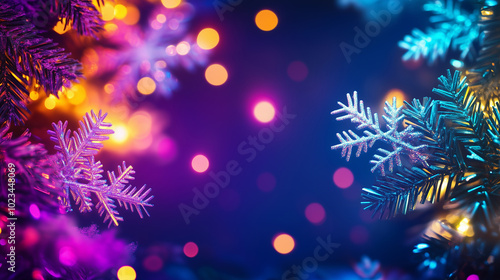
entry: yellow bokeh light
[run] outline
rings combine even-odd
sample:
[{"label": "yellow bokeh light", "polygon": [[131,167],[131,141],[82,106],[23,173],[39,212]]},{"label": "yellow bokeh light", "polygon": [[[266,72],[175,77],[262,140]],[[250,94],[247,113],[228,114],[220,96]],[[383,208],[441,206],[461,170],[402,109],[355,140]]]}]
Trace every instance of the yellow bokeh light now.
[{"label": "yellow bokeh light", "polygon": [[262,10],[256,15],[255,20],[255,22],[258,28],[264,31],[270,31],[276,28],[276,27],[278,23],[278,18],[276,14],[273,11],[269,10]]},{"label": "yellow bokeh light", "polygon": [[190,50],[190,46],[188,42],[184,41],[182,41],[176,46],[176,50],[179,55],[186,55],[188,54]]},{"label": "yellow bokeh light", "polygon": [[120,19],[120,20],[126,17],[128,11],[126,6],[122,5],[123,4],[119,4],[114,7],[114,15],[116,19]]},{"label": "yellow bokeh light", "polygon": [[283,254],[287,254],[291,252],[294,249],[295,245],[294,239],[289,235],[287,234],[279,234],[273,241],[273,246],[278,253]]},{"label": "yellow bokeh light", "polygon": [[128,128],[123,125],[118,125],[112,128],[114,132],[110,137],[111,140],[117,143],[121,143],[125,142],[128,138],[129,134],[127,129]]},{"label": "yellow bokeh light", "polygon": [[114,7],[111,3],[107,2],[105,4],[101,6],[101,11],[102,19],[105,21],[109,21],[114,19],[115,15],[115,11]]},{"label": "yellow bokeh light", "polygon": [[156,20],[160,23],[165,23],[166,21],[166,16],[163,14],[158,14],[156,18]]},{"label": "yellow bokeh light", "polygon": [[179,6],[181,2],[181,0],[161,0],[162,4],[167,8],[175,8]]},{"label": "yellow bokeh light", "polygon": [[82,103],[86,98],[86,90],[82,85],[78,84],[75,85],[69,90],[73,92],[73,97],[67,96],[68,98],[68,102],[73,105],[78,105]]},{"label": "yellow bokeh light", "polygon": [[112,33],[116,31],[117,29],[118,31],[118,26],[116,24],[112,23],[106,23],[104,26],[104,28],[107,32]]},{"label": "yellow bokeh light", "polygon": [[219,86],[223,84],[227,81],[228,77],[228,73],[227,71],[222,65],[218,64],[213,64],[208,67],[207,68],[205,72],[205,77],[208,83],[215,86]]},{"label": "yellow bokeh light", "polygon": [[459,223],[458,229],[457,227],[457,231],[461,233],[461,234],[465,234],[469,228],[469,219],[465,218]]},{"label": "yellow bokeh light", "polygon": [[202,30],[201,30],[197,37],[197,43],[200,48],[203,49],[207,50],[212,49],[218,45],[219,41],[219,35],[217,31],[211,28],[206,28]]},{"label": "yellow bokeh light", "polygon": [[58,99],[52,95],[45,99],[45,100],[44,104],[47,109],[50,110],[54,109],[56,105],[56,101]]},{"label": "yellow bokeh light", "polygon": [[395,96],[397,100],[396,105],[398,107],[399,107],[404,105],[404,101],[406,98],[404,92],[398,89],[392,89],[386,94],[385,98],[384,105],[386,100],[391,106],[393,103],[393,99]]},{"label": "yellow bokeh light", "polygon": [[123,266],[118,270],[117,275],[118,279],[121,280],[135,280],[137,276],[135,271],[132,267],[128,266]]},{"label": "yellow bokeh light", "polygon": [[71,29],[71,25],[70,27],[69,23],[66,27],[66,18],[62,18],[62,20],[58,22],[54,28],[53,29],[56,33],[60,34],[64,34],[65,33]]},{"label": "yellow bokeh light", "polygon": [[38,100],[39,96],[39,93],[36,91],[31,91],[29,96],[31,100],[36,101],[34,100]]},{"label": "yellow bokeh light", "polygon": [[127,7],[127,13],[125,17],[123,18],[123,22],[128,25],[134,25],[139,21],[140,17],[140,12],[138,8],[137,10],[137,7],[130,5],[128,6]]},{"label": "yellow bokeh light", "polygon": [[153,93],[156,89],[156,84],[154,80],[152,78],[148,77],[142,77],[137,84],[137,88],[140,93],[144,95],[149,95]]}]

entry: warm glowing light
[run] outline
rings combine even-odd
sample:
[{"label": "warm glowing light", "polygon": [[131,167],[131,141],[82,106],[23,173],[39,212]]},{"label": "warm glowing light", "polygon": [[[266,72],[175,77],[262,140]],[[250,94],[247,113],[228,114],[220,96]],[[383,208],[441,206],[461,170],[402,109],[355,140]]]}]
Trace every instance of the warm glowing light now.
[{"label": "warm glowing light", "polygon": [[305,215],[306,217],[311,223],[316,224],[320,224],[324,222],[326,215],[326,214],[325,210],[321,204],[317,203],[311,203],[306,207],[305,211]]},{"label": "warm glowing light", "polygon": [[227,71],[222,65],[218,64],[213,64],[208,67],[207,68],[205,72],[205,76],[208,83],[215,86],[219,86],[223,84],[227,81],[228,77],[228,73]]},{"label": "warm glowing light", "polygon": [[86,88],[79,84],[75,84],[67,91],[66,95],[68,98],[68,102],[73,105],[78,105],[84,102],[86,98]]},{"label": "warm glowing light", "polygon": [[114,7],[114,15],[116,19],[124,19],[127,15],[127,11],[128,13],[127,7],[121,4],[119,4]]},{"label": "warm glowing light", "polygon": [[36,100],[39,98],[39,93],[36,91],[31,91],[29,96],[31,100],[35,101]]},{"label": "warm glowing light", "polygon": [[107,23],[104,25],[104,29],[111,34],[118,30],[118,26],[116,24],[112,23]]},{"label": "warm glowing light", "polygon": [[393,98],[396,97],[397,103],[396,101],[396,106],[398,107],[403,106],[405,98],[406,98],[404,92],[398,89],[391,89],[386,95],[384,99],[391,105],[393,104]]},{"label": "warm glowing light", "polygon": [[337,169],[334,174],[333,177],[333,181],[337,187],[342,188],[340,189],[345,189],[351,186],[354,181],[354,177],[352,172],[347,168],[343,167]]},{"label": "warm glowing light", "polygon": [[189,242],[185,244],[183,250],[184,253],[187,257],[192,258],[196,256],[198,254],[199,250],[197,245],[193,242]]},{"label": "warm glowing light", "polygon": [[148,77],[142,77],[137,84],[137,88],[140,93],[144,95],[149,95],[153,93],[156,89],[156,84],[154,80],[152,78]]},{"label": "warm glowing light", "polygon": [[70,24],[66,25],[66,18],[62,18],[62,20],[58,21],[58,22],[54,28],[53,29],[56,33],[61,34],[63,34],[70,30],[71,28]]},{"label": "warm glowing light", "polygon": [[114,92],[115,88],[113,84],[108,83],[108,85],[107,83],[104,87],[104,91],[108,94],[110,94]]},{"label": "warm glowing light", "polygon": [[464,234],[468,231],[469,227],[469,219],[467,218],[465,218],[461,220],[457,229],[458,232],[462,234]]},{"label": "warm glowing light", "polygon": [[255,20],[255,22],[258,28],[264,31],[270,31],[276,28],[276,27],[278,23],[278,18],[276,14],[273,11],[269,10],[262,10],[256,15]]},{"label": "warm glowing light", "polygon": [[219,35],[217,31],[211,28],[206,28],[202,30],[201,30],[197,37],[197,42],[198,46],[202,49],[209,50],[215,48],[219,42]]},{"label": "warm glowing light", "polygon": [[133,133],[133,137],[137,139],[143,139],[147,137],[151,134],[152,124],[152,118],[150,114],[148,112],[144,111],[136,111],[130,118],[127,126]]},{"label": "warm glowing light", "polygon": [[177,54],[176,49],[177,48],[173,45],[170,45],[166,47],[165,51],[167,55],[172,56],[173,56]]},{"label": "warm glowing light", "polygon": [[128,25],[134,25],[139,21],[140,17],[140,11],[134,6],[130,5],[128,6],[127,7],[127,13],[125,17],[124,19],[123,17],[123,22]]},{"label": "warm glowing light", "polygon": [[132,267],[128,266],[123,266],[118,270],[117,275],[118,279],[121,280],[135,280],[137,276],[135,271]]},{"label": "warm glowing light", "polygon": [[115,11],[114,7],[111,3],[107,2],[105,2],[105,4],[101,6],[101,10],[102,18],[104,21],[109,21],[114,19],[115,15]]},{"label": "warm glowing light", "polygon": [[166,21],[166,16],[163,14],[159,14],[156,16],[156,20],[160,23],[165,23]]},{"label": "warm glowing light", "polygon": [[273,246],[276,251],[281,254],[287,254],[291,252],[294,248],[295,246],[295,242],[293,238],[290,235],[286,234],[280,234],[274,238],[273,242]]},{"label": "warm glowing light", "polygon": [[34,219],[39,219],[41,216],[40,210],[38,206],[35,204],[31,204],[29,208],[30,213]]},{"label": "warm glowing light", "polygon": [[55,97],[52,95],[50,95],[47,99],[46,97],[44,104],[47,109],[50,110],[54,109],[56,105],[56,97]]},{"label": "warm glowing light", "polygon": [[257,103],[255,107],[254,108],[253,113],[255,117],[258,121],[263,123],[267,123],[273,120],[276,114],[274,106],[270,103],[266,101],[262,101],[258,103]]},{"label": "warm glowing light", "polygon": [[209,167],[209,161],[207,157],[203,155],[199,154],[200,155],[196,155],[192,160],[191,165],[194,171],[201,173],[205,172]]},{"label": "warm glowing light", "polygon": [[176,50],[179,55],[187,55],[189,53],[190,49],[191,48],[189,43],[185,41],[181,41],[176,47]]},{"label": "warm glowing light", "polygon": [[161,0],[162,4],[167,8],[171,8],[169,9],[175,8],[180,5],[181,1],[182,0]]},{"label": "warm glowing light", "polygon": [[111,140],[117,143],[121,143],[125,142],[128,138],[128,132],[127,128],[123,125],[117,125],[117,126],[113,128],[114,132],[110,137]]}]

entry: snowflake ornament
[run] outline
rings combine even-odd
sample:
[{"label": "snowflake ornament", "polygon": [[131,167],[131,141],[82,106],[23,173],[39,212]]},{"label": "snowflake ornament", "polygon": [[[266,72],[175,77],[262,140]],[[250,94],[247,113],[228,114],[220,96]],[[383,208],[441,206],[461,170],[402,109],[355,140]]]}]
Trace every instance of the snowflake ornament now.
[{"label": "snowflake ornament", "polygon": [[427,155],[425,154],[426,145],[420,145],[416,146],[412,145],[415,139],[419,137],[422,133],[416,132],[410,124],[401,130],[399,127],[401,122],[404,118],[402,111],[403,106],[397,107],[395,97],[391,106],[386,100],[384,110],[386,114],[383,118],[387,124],[387,132],[381,129],[377,113],[372,114],[370,107],[365,108],[362,100],[358,102],[357,93],[355,90],[352,97],[347,93],[348,105],[338,102],[342,108],[333,111],[332,114],[345,114],[336,118],[337,121],[350,119],[352,123],[358,124],[357,129],[363,131],[364,136],[359,136],[351,130],[345,131],[336,134],[341,143],[330,147],[334,149],[342,148],[342,155],[349,162],[353,147],[357,147],[356,157],[359,157],[362,151],[367,152],[368,147],[372,147],[378,139],[390,144],[392,151],[380,148],[378,150],[379,154],[374,154],[374,159],[370,162],[374,165],[371,171],[379,169],[382,175],[385,175],[385,167],[386,163],[390,172],[393,171],[395,160],[397,166],[402,166],[401,155],[405,154],[414,162],[420,162],[426,164]]},{"label": "snowflake ornament", "polygon": [[106,129],[112,125],[105,122],[106,115],[99,111],[98,116],[92,111],[84,116],[84,120],[80,122],[80,128],[72,133],[67,127],[68,122],[53,123],[53,131],[48,131],[51,140],[58,144],[54,147],[58,151],[54,158],[59,170],[57,175],[64,194],[58,198],[67,211],[71,211],[70,195],[74,199],[74,203],[79,206],[79,211],[83,213],[91,211],[94,206],[91,196],[92,192],[99,202],[95,206],[101,216],[105,214],[104,222],[109,221],[108,226],[116,225],[124,219],[119,215],[115,202],[133,212],[135,208],[141,218],[143,218],[143,211],[149,216],[146,207],[154,206],[148,202],[154,197],[149,195],[151,189],[146,189],[145,185],[139,189],[128,185],[129,181],[134,179],[133,175],[135,172],[132,166],[127,166],[125,162],[118,166],[118,174],[108,171],[109,183],[102,179],[103,167],[100,161],[95,161],[94,156],[103,146],[102,141],[109,139],[108,135],[114,132],[110,129]]}]

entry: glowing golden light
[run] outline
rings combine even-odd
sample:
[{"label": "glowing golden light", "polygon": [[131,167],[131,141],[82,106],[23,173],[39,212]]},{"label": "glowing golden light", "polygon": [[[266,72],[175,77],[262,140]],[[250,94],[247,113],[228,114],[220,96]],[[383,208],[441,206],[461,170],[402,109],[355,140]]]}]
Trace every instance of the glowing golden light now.
[{"label": "glowing golden light", "polygon": [[68,98],[68,102],[73,105],[78,105],[82,103],[86,98],[86,90],[83,86],[79,84],[75,84],[68,90],[67,91],[66,95]]},{"label": "glowing golden light", "polygon": [[104,91],[108,94],[110,94],[114,92],[115,88],[113,84],[108,83],[108,85],[107,83],[104,87]]},{"label": "glowing golden light", "polygon": [[270,31],[276,28],[276,27],[278,23],[278,17],[273,11],[265,9],[267,10],[262,10],[258,12],[255,18],[255,22],[258,28],[264,31]]},{"label": "glowing golden light", "polygon": [[493,11],[489,10],[482,10],[481,13],[483,16],[488,16],[493,15]]},{"label": "glowing golden light", "polygon": [[294,239],[289,235],[287,234],[279,234],[273,241],[273,246],[276,251],[281,254],[287,254],[291,252],[294,249],[295,245]]},{"label": "glowing golden light", "polygon": [[111,3],[107,2],[105,4],[101,6],[101,11],[102,19],[105,21],[109,21],[114,19],[115,15],[115,11],[114,7]]},{"label": "glowing golden light", "polygon": [[261,101],[254,107],[254,111],[253,112],[256,119],[261,122],[266,123],[267,123],[273,120],[275,116],[275,110],[274,106],[270,103],[266,101]]},{"label": "glowing golden light", "polygon": [[111,140],[117,143],[121,143],[125,142],[128,138],[129,134],[127,129],[126,126],[122,125],[117,125],[117,126],[112,128],[114,132],[110,137]]},{"label": "glowing golden light", "polygon": [[112,33],[116,31],[117,29],[118,31],[118,26],[116,24],[112,23],[106,23],[104,26],[104,28],[107,32]]},{"label": "glowing golden light", "polygon": [[163,14],[158,14],[156,18],[156,20],[160,23],[165,23],[166,21],[166,16]]},{"label": "glowing golden light", "polygon": [[114,15],[116,19],[120,19],[120,20],[125,18],[127,14],[128,10],[126,9],[128,8],[121,4],[119,4],[114,7]]},{"label": "glowing golden light", "polygon": [[66,18],[62,18],[62,20],[58,22],[54,28],[53,29],[56,33],[61,34],[63,34],[70,30],[71,28],[70,24],[69,23],[66,27]]},{"label": "glowing golden light", "polygon": [[467,218],[465,218],[460,221],[458,228],[457,226],[457,231],[462,234],[465,234],[468,230],[470,226],[469,225],[469,219]]},{"label": "glowing golden light", "polygon": [[39,96],[39,93],[36,91],[31,91],[29,96],[31,100],[36,101],[34,100],[38,100]]},{"label": "glowing golden light", "polygon": [[198,33],[197,39],[197,43],[200,48],[203,49],[207,50],[215,48],[219,42],[219,35],[217,31],[211,28],[206,28],[202,30]]},{"label": "glowing golden light", "polygon": [[179,55],[184,55],[188,54],[190,50],[190,46],[188,42],[184,41],[182,41],[176,46],[176,50]]},{"label": "glowing golden light", "polygon": [[51,95],[47,98],[46,98],[44,103],[45,107],[49,110],[53,110],[55,108],[56,104],[56,97],[52,95]]},{"label": "glowing golden light", "polygon": [[152,118],[150,114],[148,112],[144,111],[137,111],[129,119],[127,127],[132,131],[133,131],[133,137],[139,139],[143,139],[147,137],[151,134],[152,124]]},{"label": "glowing golden light", "polygon": [[181,0],[161,0],[162,4],[167,8],[175,8],[179,6],[181,2]]},{"label": "glowing golden light", "polygon": [[135,271],[132,267],[128,266],[123,266],[118,270],[117,275],[118,279],[121,280],[135,280],[137,276]]},{"label": "glowing golden light", "polygon": [[405,96],[404,92],[398,89],[391,89],[386,95],[384,99],[385,99],[384,104],[386,100],[389,104],[393,105],[393,99],[395,96],[397,100],[396,105],[398,107],[403,106],[406,96]]},{"label": "glowing golden light", "polygon": [[140,93],[144,95],[149,95],[153,93],[156,89],[156,84],[154,80],[152,78],[148,77],[142,77],[137,84],[137,88]]},{"label": "glowing golden light", "polygon": [[126,24],[129,25],[134,25],[139,21],[140,17],[140,12],[137,7],[130,5],[128,5],[127,8],[127,13],[125,17],[124,17],[122,21]]},{"label": "glowing golden light", "polygon": [[208,83],[215,86],[219,86],[223,84],[227,81],[228,77],[228,73],[227,71],[222,65],[218,64],[213,64],[208,67],[207,68],[205,72],[205,77]]}]

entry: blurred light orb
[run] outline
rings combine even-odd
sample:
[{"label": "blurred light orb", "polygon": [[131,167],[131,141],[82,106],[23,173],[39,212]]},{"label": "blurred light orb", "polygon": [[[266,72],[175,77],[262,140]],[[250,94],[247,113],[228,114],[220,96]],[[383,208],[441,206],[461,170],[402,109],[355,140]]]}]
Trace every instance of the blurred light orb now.
[{"label": "blurred light orb", "polygon": [[289,65],[287,69],[287,73],[290,78],[294,81],[299,82],[305,80],[308,75],[308,69],[306,65],[303,62],[299,61],[294,61],[289,64]]},{"label": "blurred light orb", "polygon": [[273,241],[273,246],[276,251],[281,254],[287,254],[291,252],[294,248],[295,246],[295,242],[293,238],[289,235],[284,233],[276,236]]},{"label": "blurred light orb", "polygon": [[110,137],[112,141],[116,142],[117,143],[124,143],[128,138],[129,134],[127,128],[123,125],[117,125],[117,126],[113,128],[114,132]]},{"label": "blurred light orb", "polygon": [[258,12],[255,18],[255,22],[258,28],[264,31],[270,31],[276,28],[276,27],[278,23],[278,18],[276,14],[273,11],[265,9]]},{"label": "blurred light orb", "polygon": [[183,250],[184,253],[187,257],[192,258],[196,256],[198,254],[199,250],[198,245],[193,242],[189,242],[184,245]]},{"label": "blurred light orb", "polygon": [[29,96],[31,100],[33,100],[34,101],[39,99],[39,93],[36,91],[31,91]]},{"label": "blurred light orb", "polygon": [[260,174],[257,179],[257,185],[260,190],[264,192],[269,192],[273,190],[276,186],[276,179],[274,175],[268,172],[267,172]]},{"label": "blurred light orb", "polygon": [[306,207],[305,211],[305,215],[308,220],[312,223],[317,225],[322,223],[324,222],[326,217],[326,213],[324,208],[321,204],[317,203],[311,203]]},{"label": "blurred light orb", "polygon": [[127,13],[125,17],[124,17],[122,21],[126,24],[129,25],[134,25],[139,22],[140,16],[140,12],[138,8],[132,5],[127,5]]},{"label": "blurred light orb", "polygon": [[85,87],[79,84],[74,84],[67,92],[67,94],[70,92],[73,94],[71,98],[67,95],[69,103],[73,105],[78,105],[84,102],[86,98],[86,91]]},{"label": "blurred light orb", "polygon": [[34,269],[32,273],[32,276],[33,280],[45,280],[42,273],[40,269]]},{"label": "blurred light orb", "polygon": [[114,8],[114,14],[115,18],[120,20],[125,18],[127,15],[128,11],[127,7],[121,4],[117,4]]},{"label": "blurred light orb", "polygon": [[160,23],[165,23],[167,18],[166,17],[165,15],[160,13],[160,15],[159,13],[156,17],[156,20]]},{"label": "blurred light orb", "polygon": [[173,45],[170,45],[166,47],[165,51],[167,55],[172,56],[173,56],[177,54],[176,49],[177,48]]},{"label": "blurred light orb", "polygon": [[206,28],[202,30],[198,33],[197,39],[197,43],[200,48],[205,50],[209,50],[214,48],[218,45],[219,41],[219,36],[218,32],[214,29],[210,28]]},{"label": "blurred light orb", "polygon": [[172,162],[170,161],[174,160],[177,155],[177,148],[176,144],[174,140],[167,136],[165,138],[161,139],[158,143],[157,150],[157,154],[159,157],[167,162]]},{"label": "blurred light orb", "polygon": [[201,154],[199,154],[194,157],[191,162],[191,165],[194,171],[201,173],[205,172],[209,167],[209,161],[207,157]]},{"label": "blurred light orb", "polygon": [[33,218],[38,220],[41,216],[40,210],[38,206],[35,204],[31,204],[29,208],[30,214],[31,214]]},{"label": "blurred light orb", "polygon": [[344,189],[348,188],[353,184],[354,180],[354,175],[348,168],[342,167],[338,169],[334,173],[333,177],[333,181],[338,188]]},{"label": "blurred light orb", "polygon": [[269,102],[265,101],[261,101],[255,105],[253,112],[254,116],[258,121],[263,123],[267,123],[271,121],[275,118],[275,114],[276,114],[274,106]]},{"label": "blurred light orb", "polygon": [[404,92],[398,89],[391,89],[386,95],[384,99],[385,100],[384,103],[384,105],[386,100],[391,106],[393,103],[393,99],[395,96],[397,100],[396,105],[398,107],[399,107],[404,105],[404,101],[406,98]]},{"label": "blurred light orb", "polygon": [[189,43],[185,41],[181,41],[176,47],[176,50],[179,55],[183,56],[188,54],[191,48]]},{"label": "blurred light orb", "polygon": [[170,9],[175,8],[179,6],[181,2],[181,0],[161,0],[162,3],[165,7]]},{"label": "blurred light orb", "polygon": [[156,84],[154,80],[152,78],[148,77],[144,77],[140,79],[137,84],[137,89],[141,94],[145,95],[149,95],[153,93],[156,89]]},{"label": "blurred light orb", "polygon": [[480,280],[479,276],[474,274],[470,275],[469,275],[466,280]]},{"label": "blurred light orb", "polygon": [[153,272],[155,272],[161,270],[163,266],[163,261],[159,256],[155,255],[150,255],[143,260],[143,267],[147,270]]},{"label": "blurred light orb", "polygon": [[106,1],[104,5],[101,6],[101,10],[102,20],[106,21],[110,21],[114,19],[115,15],[115,11],[114,7],[110,2]]},{"label": "blurred light orb", "polygon": [[110,94],[114,92],[115,90],[115,86],[113,84],[109,83],[104,86],[104,91],[108,94]]},{"label": "blurred light orb", "polygon": [[65,246],[66,247],[62,247],[59,251],[59,260],[61,263],[62,264],[66,266],[72,266],[76,264],[77,260],[76,256],[74,253],[72,248],[71,247]]},{"label": "blurred light orb", "polygon": [[49,96],[49,97],[45,99],[44,104],[45,108],[49,110],[53,110],[56,106],[56,97],[55,97],[52,95]]},{"label": "blurred light orb", "polygon": [[137,276],[135,271],[132,267],[128,266],[121,266],[117,273],[118,280],[135,280]]},{"label": "blurred light orb", "polygon": [[213,64],[208,67],[207,68],[205,72],[205,76],[208,83],[215,86],[219,86],[223,84],[227,81],[228,77],[228,73],[227,71],[222,65],[218,64]]},{"label": "blurred light orb", "polygon": [[128,121],[127,126],[129,130],[133,132],[133,137],[139,139],[143,139],[147,137],[151,134],[152,125],[153,121],[151,116],[148,112],[144,111],[141,110],[136,112],[132,115]]}]

